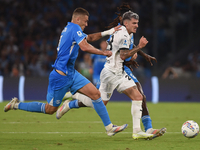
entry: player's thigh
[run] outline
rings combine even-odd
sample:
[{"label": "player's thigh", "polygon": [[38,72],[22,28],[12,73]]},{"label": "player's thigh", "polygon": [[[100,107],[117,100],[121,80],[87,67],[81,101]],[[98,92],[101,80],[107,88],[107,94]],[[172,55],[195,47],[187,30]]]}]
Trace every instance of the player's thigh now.
[{"label": "player's thigh", "polygon": [[78,92],[83,94],[89,97],[93,100],[96,100],[100,98],[100,93],[98,89],[91,83],[86,84],[85,86],[78,90]]},{"label": "player's thigh", "polygon": [[137,79],[133,74],[131,70],[128,68],[126,68],[125,71],[129,76],[130,78],[131,76],[131,78],[135,83],[136,84],[138,89],[140,93],[144,96],[144,93],[141,85]]},{"label": "player's thigh", "polygon": [[122,77],[120,78],[119,83],[117,87],[117,91],[121,93],[125,90],[131,87],[136,86],[135,82],[134,82],[130,76],[125,72],[124,72]]},{"label": "player's thigh", "polygon": [[70,91],[72,94],[73,95],[80,89],[82,88],[89,83],[91,83],[87,78],[82,75],[77,71],[75,70],[74,78],[73,79],[73,83],[70,88]]},{"label": "player's thigh", "polygon": [[131,100],[139,100],[139,101],[143,99],[143,97],[141,93],[139,91],[136,86],[133,86],[123,91],[123,93],[127,95]]},{"label": "player's thigh", "polygon": [[76,93],[77,91],[89,97],[94,100],[98,99],[99,97],[100,99],[100,93],[94,85],[86,78],[78,72],[76,70],[74,79],[73,84],[70,89],[71,93],[72,93],[72,95]]}]

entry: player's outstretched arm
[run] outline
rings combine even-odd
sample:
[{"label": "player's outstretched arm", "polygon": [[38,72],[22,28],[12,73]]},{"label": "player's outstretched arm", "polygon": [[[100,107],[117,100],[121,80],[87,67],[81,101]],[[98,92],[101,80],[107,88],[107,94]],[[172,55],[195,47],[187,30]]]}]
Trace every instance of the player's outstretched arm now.
[{"label": "player's outstretched arm", "polygon": [[120,30],[122,29],[118,29],[122,26],[120,25],[119,25],[115,27],[105,31],[96,33],[90,34],[87,36],[87,40],[88,42],[92,42],[96,41],[105,36],[110,35],[119,30]]},{"label": "player's outstretched arm", "polygon": [[137,52],[139,53],[138,54],[145,58],[147,62],[149,62],[152,67],[153,65],[152,61],[155,61],[157,64],[157,59],[156,58],[151,56],[147,54],[141,50]]},{"label": "player's outstretched arm", "polygon": [[85,40],[87,39],[82,40],[79,44],[79,46],[81,50],[89,53],[94,54],[102,55],[110,57],[112,54],[112,52],[110,51],[102,51],[94,47]]},{"label": "player's outstretched arm", "polygon": [[131,57],[136,53],[142,49],[144,47],[145,47],[148,42],[146,38],[142,36],[140,40],[138,45],[132,49],[131,50],[125,49],[120,49],[120,56],[122,60],[126,60],[124,59]]}]

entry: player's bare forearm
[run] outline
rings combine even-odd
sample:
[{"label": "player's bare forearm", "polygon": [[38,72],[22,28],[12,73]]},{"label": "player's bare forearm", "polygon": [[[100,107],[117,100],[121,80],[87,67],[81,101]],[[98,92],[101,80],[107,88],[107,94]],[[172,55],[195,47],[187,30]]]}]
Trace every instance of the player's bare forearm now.
[{"label": "player's bare forearm", "polygon": [[111,51],[102,51],[94,47],[85,40],[87,39],[85,39],[79,43],[79,46],[81,50],[92,54],[104,55],[109,57],[110,55],[111,57],[112,53]]},{"label": "player's bare forearm", "polygon": [[92,42],[96,41],[105,36],[110,35],[117,31],[122,30],[120,29],[121,25],[119,25],[115,27],[105,31],[96,33],[90,34],[87,36],[87,40],[88,42]]},{"label": "player's bare forearm", "polygon": [[145,47],[148,42],[147,40],[143,35],[140,39],[139,44],[131,50],[120,50],[120,56],[122,60],[126,60],[125,59],[132,56],[139,51],[144,47]]},{"label": "player's bare forearm", "polygon": [[140,51],[139,49],[138,54],[145,58],[146,56],[147,58],[147,54],[141,50]]},{"label": "player's bare forearm", "polygon": [[120,50],[120,56],[122,60],[126,60],[124,59],[131,57],[141,49],[139,46],[134,47],[132,50],[125,49],[123,50],[124,49]]},{"label": "player's bare forearm", "polygon": [[99,40],[101,38],[102,38],[101,32],[96,33],[90,34],[87,36],[87,41],[89,42],[93,42]]},{"label": "player's bare forearm", "polygon": [[153,65],[152,61],[155,61],[157,64],[157,59],[156,58],[149,55],[145,53],[141,50],[137,52],[139,53],[138,54],[145,58],[147,62],[149,62],[152,67]]}]

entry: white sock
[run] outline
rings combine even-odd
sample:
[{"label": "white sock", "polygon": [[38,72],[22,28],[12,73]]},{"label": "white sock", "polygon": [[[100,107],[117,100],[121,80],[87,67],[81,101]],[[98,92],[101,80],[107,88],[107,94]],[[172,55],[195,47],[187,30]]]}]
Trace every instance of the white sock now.
[{"label": "white sock", "polygon": [[142,110],[141,112],[142,108],[142,100],[140,101],[134,101],[132,100],[131,110],[133,125],[133,133],[138,133],[140,130],[141,132],[140,121],[142,114]]},{"label": "white sock", "polygon": [[94,106],[93,106],[91,98],[88,97],[82,94],[77,92],[76,94],[71,97],[74,99],[76,99],[80,101],[85,105],[88,107],[94,108]]},{"label": "white sock", "polygon": [[106,131],[108,131],[112,129],[113,125],[112,123],[106,126],[105,127]]},{"label": "white sock", "polygon": [[18,107],[19,103],[15,103],[14,108],[17,109],[18,109]]},{"label": "white sock", "polygon": [[146,133],[150,133],[151,135],[151,133],[153,129],[154,128],[149,128],[146,132]]}]

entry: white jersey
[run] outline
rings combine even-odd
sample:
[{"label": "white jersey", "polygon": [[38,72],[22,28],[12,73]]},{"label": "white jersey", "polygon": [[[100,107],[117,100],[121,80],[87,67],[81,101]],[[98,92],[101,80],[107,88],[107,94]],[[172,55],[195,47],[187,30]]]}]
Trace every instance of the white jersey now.
[{"label": "white jersey", "polygon": [[119,28],[122,30],[120,30],[115,32],[111,37],[109,42],[108,43],[107,49],[112,51],[112,56],[106,58],[107,62],[105,63],[105,67],[113,72],[122,72],[123,66],[124,59],[123,61],[120,57],[120,52],[119,50],[123,48],[128,49],[129,49],[132,33],[130,36],[129,34],[124,26],[123,26]]}]

